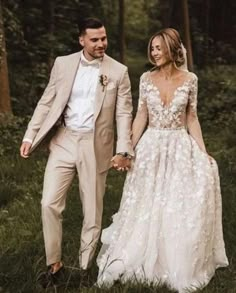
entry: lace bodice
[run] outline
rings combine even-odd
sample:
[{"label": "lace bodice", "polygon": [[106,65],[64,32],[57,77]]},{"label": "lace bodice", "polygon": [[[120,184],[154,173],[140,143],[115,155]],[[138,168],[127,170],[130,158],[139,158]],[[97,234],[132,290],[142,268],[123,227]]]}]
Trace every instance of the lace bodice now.
[{"label": "lace bodice", "polygon": [[161,129],[174,129],[186,126],[186,115],[189,111],[192,115],[196,115],[197,103],[197,78],[195,74],[189,72],[189,76],[184,83],[176,88],[171,101],[168,105],[164,105],[160,95],[160,91],[153,83],[150,77],[150,72],[146,72],[141,76],[140,85],[140,95],[138,108],[138,112],[146,112],[148,117],[149,123],[149,127]]}]

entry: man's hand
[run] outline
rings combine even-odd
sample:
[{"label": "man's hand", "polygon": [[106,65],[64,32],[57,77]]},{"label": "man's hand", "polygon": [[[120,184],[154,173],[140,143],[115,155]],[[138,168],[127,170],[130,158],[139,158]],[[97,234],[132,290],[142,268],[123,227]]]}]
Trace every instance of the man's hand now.
[{"label": "man's hand", "polygon": [[212,165],[214,162],[214,158],[207,153],[208,157],[209,160]]},{"label": "man's hand", "polygon": [[112,167],[119,171],[128,171],[131,167],[131,159],[129,158],[127,158],[117,154],[118,155],[116,155],[111,159],[112,163]]},{"label": "man's hand", "polygon": [[20,153],[21,157],[26,158],[30,157],[29,156],[29,151],[31,147],[32,143],[28,142],[23,142],[20,148]]}]

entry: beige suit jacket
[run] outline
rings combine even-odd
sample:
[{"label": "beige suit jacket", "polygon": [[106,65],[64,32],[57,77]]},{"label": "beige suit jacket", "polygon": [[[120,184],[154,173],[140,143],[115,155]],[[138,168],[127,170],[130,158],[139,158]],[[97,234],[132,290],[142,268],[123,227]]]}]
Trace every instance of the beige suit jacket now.
[{"label": "beige suit jacket", "polygon": [[[128,152],[133,155],[131,140],[132,103],[130,82],[128,74],[127,67],[118,62],[110,57],[105,55],[101,64],[99,76],[104,75],[108,77],[108,83],[104,87],[98,82],[96,93],[94,109],[94,140],[95,152],[97,163],[97,168],[100,173],[106,170],[111,166],[110,160],[113,154],[114,136],[114,126],[116,121],[117,134],[116,152]],[[40,143],[60,118],[68,102],[80,60],[81,51],[67,56],[57,57],[53,66],[49,82],[41,98],[38,103],[33,115],[28,125],[24,138],[32,139],[33,143],[30,152],[32,152]]]}]

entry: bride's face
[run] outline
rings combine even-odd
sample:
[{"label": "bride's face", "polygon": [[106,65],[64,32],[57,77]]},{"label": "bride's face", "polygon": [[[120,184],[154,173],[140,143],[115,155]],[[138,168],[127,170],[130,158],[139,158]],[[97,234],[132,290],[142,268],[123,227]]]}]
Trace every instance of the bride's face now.
[{"label": "bride's face", "polygon": [[156,37],[152,40],[151,51],[151,55],[155,61],[157,66],[160,67],[170,62],[170,59],[168,55],[166,47],[164,44],[164,43],[160,37]]}]

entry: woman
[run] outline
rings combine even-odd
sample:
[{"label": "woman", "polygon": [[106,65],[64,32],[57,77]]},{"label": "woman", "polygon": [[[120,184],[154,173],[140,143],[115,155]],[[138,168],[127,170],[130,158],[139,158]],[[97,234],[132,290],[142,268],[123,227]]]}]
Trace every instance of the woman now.
[{"label": "woman", "polygon": [[[142,282],[163,283],[179,292],[205,287],[214,274],[216,268],[227,266],[228,262],[225,252],[221,220],[221,200],[219,180],[216,161],[207,154],[202,136],[200,125],[197,116],[197,75],[182,69],[185,61],[183,47],[178,32],[170,27],[155,34],[150,40],[148,47],[148,53],[151,63],[155,65],[154,69],[143,74],[140,81],[140,96],[137,114],[133,124],[133,145],[137,144],[135,161],[127,176],[124,187],[122,199],[118,213],[113,216],[113,222],[110,227],[104,230],[102,234],[103,245],[98,257],[99,273],[97,285],[111,286],[114,281],[119,279],[123,282],[128,280]],[[148,129],[143,133],[148,120]]]}]

